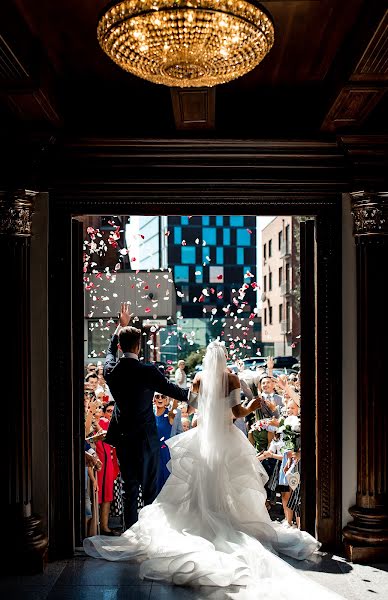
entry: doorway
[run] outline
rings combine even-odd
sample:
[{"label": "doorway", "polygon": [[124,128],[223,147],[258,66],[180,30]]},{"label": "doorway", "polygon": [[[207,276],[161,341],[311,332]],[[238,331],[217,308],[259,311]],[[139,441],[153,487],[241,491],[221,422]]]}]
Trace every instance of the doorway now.
[{"label": "doorway", "polygon": [[[81,488],[83,481],[81,464],[76,462],[80,452],[82,414],[77,409],[82,392],[78,367],[82,363],[76,349],[84,338],[83,327],[82,288],[71,275],[82,271],[82,252],[77,250],[81,225],[76,223],[78,215],[88,214],[101,215],[104,208],[105,214],[153,215],[158,212],[162,214],[195,215],[266,214],[297,215],[303,214],[314,218],[316,226],[313,236],[317,251],[314,259],[316,278],[316,312],[315,331],[310,326],[310,342],[306,331],[306,356],[303,369],[306,374],[302,396],[316,399],[310,405],[316,412],[316,431],[306,439],[305,445],[308,449],[306,472],[310,469],[316,484],[316,500],[306,512],[306,528],[314,533],[313,528],[326,549],[339,547],[341,536],[340,490],[341,440],[341,423],[339,407],[341,403],[340,375],[341,363],[333,350],[339,346],[340,316],[338,293],[341,276],[338,255],[340,248],[340,214],[335,197],[298,201],[260,199],[221,203],[210,194],[207,200],[185,201],[183,196],[162,205],[146,199],[136,201],[128,199],[106,203],[100,200],[89,200],[60,194],[55,196],[55,209],[52,213],[50,255],[52,277],[50,283],[50,326],[55,327],[60,309],[63,344],[59,347],[53,341],[50,349],[50,395],[51,409],[50,443],[51,477],[50,544],[54,556],[69,556],[80,542],[83,513]],[[308,364],[314,364],[316,372],[312,379],[308,374]],[[305,245],[305,256],[313,256]],[[310,446],[308,440],[315,439]],[[305,236],[305,244],[310,243]]]}]

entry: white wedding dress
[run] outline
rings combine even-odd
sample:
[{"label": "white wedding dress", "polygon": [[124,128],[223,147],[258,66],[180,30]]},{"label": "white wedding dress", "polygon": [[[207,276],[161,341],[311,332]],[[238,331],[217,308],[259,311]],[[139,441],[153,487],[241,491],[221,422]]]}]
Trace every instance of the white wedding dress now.
[{"label": "white wedding dress", "polygon": [[240,403],[240,390],[234,390],[227,395],[228,377],[225,372],[226,362],[223,347],[214,341],[207,350],[199,395],[199,414],[197,427],[167,440],[171,456],[168,466],[171,474],[155,501],[140,511],[138,521],[120,537],[95,536],[84,540],[85,552],[91,556],[112,561],[141,561],[140,577],[178,585],[205,586],[243,586],[237,597],[264,600],[312,600],[334,599],[339,597],[301,575],[277,555],[282,554],[302,560],[310,556],[321,544],[307,533],[294,528],[286,529],[280,524],[272,522],[265,505],[266,493],[264,486],[268,476],[257,458],[255,450],[241,431],[233,425],[231,407]]}]

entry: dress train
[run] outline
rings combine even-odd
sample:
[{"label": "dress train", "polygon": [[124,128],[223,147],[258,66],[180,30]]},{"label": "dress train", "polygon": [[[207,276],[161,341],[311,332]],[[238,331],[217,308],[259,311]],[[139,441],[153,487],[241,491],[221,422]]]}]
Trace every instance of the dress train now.
[{"label": "dress train", "polygon": [[179,585],[202,586],[242,586],[237,595],[225,591],[225,595],[240,600],[259,598],[263,600],[294,600],[295,596],[300,600],[333,600],[339,596],[304,577],[280,558],[280,553],[303,561],[320,547],[320,543],[306,532],[294,528],[286,529],[280,524],[272,522],[265,506],[266,492],[264,486],[268,476],[257,458],[255,450],[241,430],[230,424],[221,453],[222,458],[210,467],[200,458],[198,426],[167,441],[171,456],[168,466],[171,473],[166,483],[155,501],[141,510],[138,521],[120,537],[95,536],[84,540],[85,552],[91,556],[112,561],[140,561],[140,578]]}]

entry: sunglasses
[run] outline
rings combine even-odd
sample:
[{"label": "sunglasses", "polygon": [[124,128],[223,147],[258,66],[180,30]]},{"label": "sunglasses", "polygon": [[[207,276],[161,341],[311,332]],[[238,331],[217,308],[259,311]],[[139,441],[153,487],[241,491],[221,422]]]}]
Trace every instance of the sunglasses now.
[{"label": "sunglasses", "polygon": [[164,399],[164,400],[168,398],[166,397],[168,396],[159,394],[154,394],[154,398],[157,399]]}]

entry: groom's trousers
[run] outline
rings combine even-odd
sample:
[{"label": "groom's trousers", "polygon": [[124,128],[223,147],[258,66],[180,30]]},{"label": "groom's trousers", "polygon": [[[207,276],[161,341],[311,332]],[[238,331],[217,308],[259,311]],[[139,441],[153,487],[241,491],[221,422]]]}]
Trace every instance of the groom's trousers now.
[{"label": "groom's trousers", "polygon": [[137,504],[139,492],[139,484],[142,488],[142,496],[145,505],[151,504],[157,496],[157,491],[158,473],[160,461],[160,453],[157,435],[152,435],[152,431],[141,435],[141,432],[122,434],[116,448],[117,455],[119,462],[121,475],[123,480],[124,496],[124,514],[125,528],[130,528],[138,519],[138,508]]}]

